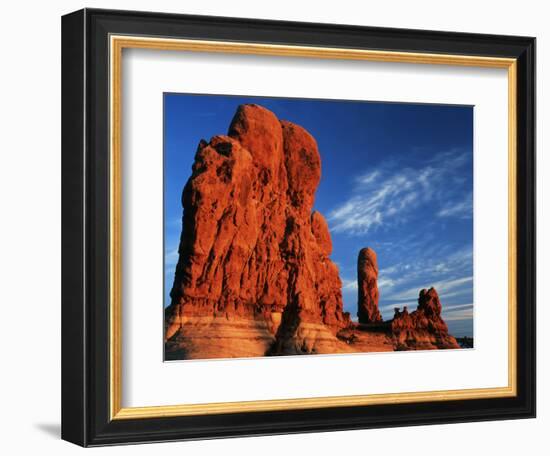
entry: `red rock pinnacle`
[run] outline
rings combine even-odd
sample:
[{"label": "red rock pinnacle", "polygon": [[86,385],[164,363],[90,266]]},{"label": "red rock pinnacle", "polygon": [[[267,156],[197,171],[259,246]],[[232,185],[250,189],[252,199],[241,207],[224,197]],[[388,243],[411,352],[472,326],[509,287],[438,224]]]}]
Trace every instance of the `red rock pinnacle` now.
[{"label": "red rock pinnacle", "polygon": [[360,323],[374,323],[381,322],[382,318],[378,309],[379,293],[377,283],[379,272],[376,253],[370,248],[364,248],[359,251],[357,271],[358,289],[358,318]]},{"label": "red rock pinnacle", "polygon": [[391,323],[392,332],[397,345],[397,349],[407,350],[412,349],[447,348],[460,348],[455,338],[448,333],[448,328],[441,316],[442,306],[436,290],[433,287],[427,290],[423,288],[419,294],[417,309],[411,313],[408,312],[406,306],[402,312],[396,308],[394,318]]}]

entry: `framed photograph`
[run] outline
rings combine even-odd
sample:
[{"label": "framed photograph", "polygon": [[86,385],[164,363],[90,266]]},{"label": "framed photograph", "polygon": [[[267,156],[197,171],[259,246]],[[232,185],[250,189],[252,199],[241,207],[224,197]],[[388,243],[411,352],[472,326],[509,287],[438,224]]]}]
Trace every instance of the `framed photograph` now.
[{"label": "framed photograph", "polygon": [[62,438],[82,446],[535,417],[535,38],[86,9],[64,16],[62,22],[62,265]]}]

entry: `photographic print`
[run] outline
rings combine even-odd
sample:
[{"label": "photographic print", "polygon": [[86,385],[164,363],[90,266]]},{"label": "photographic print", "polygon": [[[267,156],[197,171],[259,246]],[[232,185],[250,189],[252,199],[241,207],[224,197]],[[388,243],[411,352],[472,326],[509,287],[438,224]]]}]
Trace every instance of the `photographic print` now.
[{"label": "photographic print", "polygon": [[62,439],[83,446],[93,446],[527,418],[536,416],[535,41],[533,37],[338,25],[160,13],[83,9],[62,17]]},{"label": "photographic print", "polygon": [[200,359],[406,351],[474,348],[473,260],[473,106],[164,93],[164,353],[166,361]]}]

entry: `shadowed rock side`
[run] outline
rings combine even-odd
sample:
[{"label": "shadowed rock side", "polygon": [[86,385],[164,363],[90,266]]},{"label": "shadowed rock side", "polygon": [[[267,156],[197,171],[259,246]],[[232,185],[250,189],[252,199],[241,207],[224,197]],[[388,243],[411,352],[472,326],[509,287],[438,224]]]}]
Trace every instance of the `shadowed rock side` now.
[{"label": "shadowed rock side", "polygon": [[358,286],[358,319],[360,323],[377,323],[383,321],[378,308],[379,294],[377,285],[378,275],[378,266],[376,253],[370,248],[364,248],[359,251],[357,274]]},{"label": "shadowed rock side", "polygon": [[299,125],[277,119],[273,113],[258,105],[243,105],[238,108],[226,135],[215,136],[208,142],[200,140],[191,173],[182,195],[183,215],[178,261],[171,293],[171,304],[165,311],[165,356],[166,360],[241,357],[272,355],[379,351],[421,348],[411,342],[415,339],[415,327],[420,329],[422,348],[432,342],[432,348],[444,348],[443,321],[432,305],[423,304],[422,314],[412,320],[396,319],[382,324],[378,306],[376,253],[365,248],[364,267],[358,266],[360,278],[360,321],[369,325],[353,323],[343,309],[342,286],[337,267],[330,259],[332,243],[327,223],[320,213],[312,211],[315,193],[321,177],[321,162],[315,139]]}]

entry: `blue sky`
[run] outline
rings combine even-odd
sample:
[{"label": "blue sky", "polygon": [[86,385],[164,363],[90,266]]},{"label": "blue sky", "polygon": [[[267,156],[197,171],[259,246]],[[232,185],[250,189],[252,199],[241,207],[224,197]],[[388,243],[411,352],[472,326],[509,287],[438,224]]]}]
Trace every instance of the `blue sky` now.
[{"label": "blue sky", "polygon": [[339,267],[343,288],[344,307],[355,319],[357,307],[356,260],[360,248],[370,246],[377,252],[379,267],[380,308],[384,319],[391,319],[394,307],[407,305],[414,310],[420,289],[434,286],[440,295],[445,319],[452,334],[458,336],[473,335],[473,107],[462,106],[251,97],[204,95],[164,94],[165,210],[165,305],[169,304],[169,293],[177,260],[177,249],[181,227],[181,192],[190,174],[196,148],[201,138],[208,140],[214,135],[226,133],[237,106],[244,103],[257,103],[271,110],[281,119],[289,120],[306,128],[317,140],[322,162],[322,178],[316,194],[315,207],[328,221],[334,246],[331,258]]}]

